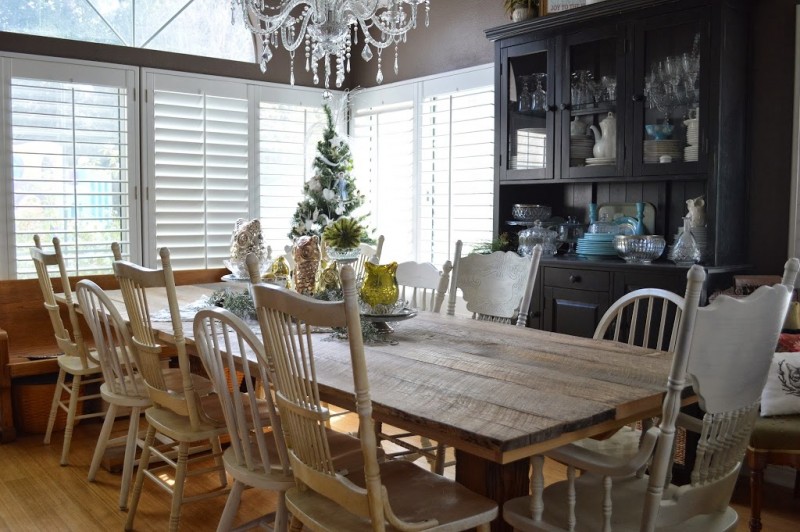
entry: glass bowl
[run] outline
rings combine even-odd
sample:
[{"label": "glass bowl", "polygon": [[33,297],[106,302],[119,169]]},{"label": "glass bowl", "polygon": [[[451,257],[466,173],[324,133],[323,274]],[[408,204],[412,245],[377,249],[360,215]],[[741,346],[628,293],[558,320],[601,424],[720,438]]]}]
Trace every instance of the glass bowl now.
[{"label": "glass bowl", "polygon": [[650,263],[661,256],[666,246],[666,242],[663,236],[657,235],[618,235],[614,237],[614,245],[619,256],[629,263]]},{"label": "glass bowl", "polygon": [[536,220],[545,221],[551,217],[552,211],[551,207],[543,205],[533,204],[514,204],[512,208],[512,215],[516,220],[525,221],[532,221]]},{"label": "glass bowl", "polygon": [[645,126],[647,134],[651,136],[656,140],[663,140],[670,139],[672,135],[674,127],[672,124],[649,124]]}]

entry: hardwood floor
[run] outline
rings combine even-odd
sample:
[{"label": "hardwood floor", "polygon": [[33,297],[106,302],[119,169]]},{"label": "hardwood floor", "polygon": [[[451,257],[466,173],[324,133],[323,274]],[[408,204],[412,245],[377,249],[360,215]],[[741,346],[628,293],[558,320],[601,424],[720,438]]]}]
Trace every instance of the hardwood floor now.
[{"label": "hardwood floor", "polygon": [[[22,435],[13,443],[0,445],[0,531],[93,531],[122,530],[127,516],[117,505],[120,475],[101,469],[95,483],[89,483],[86,478],[100,423],[77,425],[74,435],[69,467],[58,466],[62,434],[54,434],[51,445],[43,445],[41,434]],[[765,493],[763,521],[765,532],[793,532],[800,529],[800,499],[793,499],[789,489],[769,484]],[[146,480],[135,524],[137,530],[165,530],[168,522],[170,497]],[[215,530],[225,502],[225,497],[217,497],[200,503],[184,505],[181,518],[181,531]],[[251,489],[245,492],[234,527],[273,510],[276,499],[269,493]],[[734,495],[733,504],[741,517],[737,532],[746,532],[749,513],[747,481],[743,477]],[[557,480],[563,476],[563,466],[553,463],[548,466],[547,481]],[[345,430],[350,430],[352,421],[345,416],[334,424]],[[205,479],[201,476],[196,479],[201,483],[214,481],[215,476]]]}]

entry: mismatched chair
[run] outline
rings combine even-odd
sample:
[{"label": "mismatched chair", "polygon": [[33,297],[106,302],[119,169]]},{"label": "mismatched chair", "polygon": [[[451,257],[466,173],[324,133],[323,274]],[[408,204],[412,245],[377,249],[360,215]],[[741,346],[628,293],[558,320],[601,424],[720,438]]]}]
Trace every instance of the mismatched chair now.
[{"label": "mismatched chair", "polygon": [[125,450],[120,488],[119,506],[123,510],[127,509],[128,494],[131,483],[138,438],[140,413],[151,404],[144,381],[140,374],[136,349],[132,342],[128,326],[117,310],[114,304],[97,284],[89,280],[82,280],[76,284],[76,294],[84,316],[92,333],[103,373],[104,381],[100,388],[100,394],[108,404],[106,415],[95,449],[88,476],[89,482],[94,481],[102,459],[110,440],[111,431],[120,408],[130,408],[128,433],[125,439]]},{"label": "mismatched chair", "polygon": [[[259,384],[269,388],[268,367],[257,362],[263,357],[263,344],[241,319],[224,309],[215,308],[199,311],[194,320],[194,336],[198,352],[207,373],[214,384],[218,394],[230,438],[230,445],[223,453],[225,468],[234,481],[217,528],[220,532],[230,530],[239,506],[243,490],[248,486],[278,492],[277,511],[256,520],[262,522],[274,517],[274,530],[286,531],[288,523],[284,492],[294,484],[279,418],[273,403],[271,393],[264,393]],[[241,383],[237,381],[237,370],[243,373]]]},{"label": "mismatched chair", "polygon": [[[51,406],[44,441],[49,445],[58,410],[62,409],[67,413],[67,417],[60,461],[61,465],[67,465],[74,425],[80,420],[104,416],[103,412],[78,413],[79,404],[98,399],[101,395],[82,393],[81,388],[102,382],[101,369],[95,351],[88,348],[82,337],[79,320],[72,296],[72,291],[58,237],[53,238],[53,253],[42,250],[39,235],[34,235],[35,246],[29,250],[31,254],[44,300],[44,305],[49,315],[58,347],[63,353],[58,356],[59,373]],[[52,266],[58,269],[55,275],[60,281],[70,321],[72,336],[63,323],[49,271]],[[67,403],[62,400],[62,394],[65,390],[69,396]],[[71,375],[71,382],[67,382],[67,375]]]},{"label": "mismatched chair", "polygon": [[[489,531],[489,522],[497,516],[497,508],[494,502],[471,492],[459,484],[404,461],[378,462],[378,457],[355,283],[355,271],[346,265],[340,273],[345,301],[333,302],[319,301],[269,285],[253,285],[256,307],[268,358],[275,371],[276,398],[289,448],[289,456],[297,485],[286,492],[287,507],[293,516],[292,530],[299,530],[304,525],[313,530],[347,531],[396,529],[401,530],[463,530],[476,527],[481,531]],[[350,347],[360,436],[365,469],[357,472],[343,471],[337,468],[329,451],[328,433],[324,427],[330,413],[320,400],[311,330],[314,326],[347,328]]]},{"label": "mismatched chair", "polygon": [[[593,335],[593,339],[606,339],[618,342],[670,352],[674,352],[678,336],[678,330],[684,306],[684,298],[672,292],[660,289],[641,289],[629,293],[617,300],[605,313],[600,320]],[[575,443],[592,450],[609,454],[625,455],[635,453],[644,432],[632,426],[620,428],[613,436],[605,439],[583,439]],[[641,422],[645,431],[652,426],[652,420],[646,419]]]},{"label": "mismatched chair", "polygon": [[364,264],[369,261],[375,263],[379,263],[382,255],[382,250],[385,239],[383,235],[380,235],[377,239],[376,246],[362,243],[358,246],[361,252],[356,262],[353,266],[356,273],[356,278],[359,282],[363,280],[365,267]]},{"label": "mismatched chair", "polygon": [[[532,458],[532,495],[513,499],[504,505],[503,518],[517,530],[594,530],[605,529],[653,531],[727,531],[735,529],[738,517],[729,504],[749,435],[758,412],[761,393],[774,349],[790,299],[789,285],[793,286],[800,263],[794,258],[787,263],[783,285],[761,288],[749,297],[739,300],[721,295],[709,307],[697,308],[705,273],[700,266],[690,267],[683,310],[659,426],[647,430],[636,454],[627,461],[593,452],[574,445],[567,445],[545,454],[568,465],[567,480],[543,488],[542,455]],[[698,433],[697,456],[689,485],[679,487],[667,482],[676,424]],[[697,419],[679,414],[682,391],[689,380],[705,417]],[[649,475],[636,474],[649,461]],[[576,479],[575,469],[585,472]]]},{"label": "mismatched chair", "polygon": [[[191,373],[168,248],[161,248],[159,252],[163,269],[159,270],[145,268],[126,261],[114,261],[114,271],[121,289],[132,332],[132,340],[138,352],[140,369],[153,405],[145,410],[148,428],[134,486],[128,517],[125,528],[132,529],[144,480],[147,476],[172,496],[169,530],[178,530],[181,504],[228,493],[227,480],[222,459],[219,437],[227,432],[221,406],[217,395],[208,393],[213,389],[208,380]],[[174,379],[164,370],[161,358],[162,346],[152,325],[148,298],[157,299],[160,293],[168,305],[179,368],[178,379]],[[196,474],[188,470],[189,463],[207,458],[203,457],[189,459],[190,446],[199,442],[210,442],[215,466],[196,470],[198,474],[217,472],[221,487],[190,497],[183,497],[187,477]],[[163,436],[177,443],[177,462],[156,443],[156,434]],[[174,468],[174,480],[167,480],[164,473],[167,468]],[[154,456],[159,459],[157,464],[151,463]]]},{"label": "mismatched chair", "polygon": [[[399,298],[408,302],[411,307],[424,311],[439,313],[446,294],[452,268],[451,261],[446,261],[441,272],[430,262],[419,263],[412,260],[398,264],[396,276],[400,291]],[[383,423],[375,422],[378,439],[388,441],[404,450],[387,453],[390,458],[402,457],[412,461],[422,454],[428,461],[432,470],[438,474],[444,474],[444,468],[455,464],[455,462],[446,462],[446,447],[439,443],[435,444],[425,437],[421,437],[412,433],[396,430],[386,431]],[[414,445],[417,437],[420,441],[420,445]]]},{"label": "mismatched chair", "polygon": [[463,244],[459,239],[455,248],[453,269],[448,299],[447,315],[454,315],[457,297],[457,289],[461,290],[468,311],[472,312],[473,318],[504,323],[519,323],[522,327],[526,324],[531,300],[531,296],[541,256],[541,246],[535,247],[531,258],[523,257],[514,252],[496,252],[489,254],[471,254],[461,257]]}]

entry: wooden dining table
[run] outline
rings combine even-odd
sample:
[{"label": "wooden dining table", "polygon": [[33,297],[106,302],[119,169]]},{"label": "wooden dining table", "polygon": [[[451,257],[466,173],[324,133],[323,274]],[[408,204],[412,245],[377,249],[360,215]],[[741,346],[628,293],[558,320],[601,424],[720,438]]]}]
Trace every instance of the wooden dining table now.
[{"label": "wooden dining table", "polygon": [[[659,413],[672,357],[667,353],[604,340],[596,340],[483,321],[421,312],[410,320],[395,323],[390,343],[368,343],[365,347],[374,419],[453,446],[456,453],[456,481],[501,503],[529,491],[529,457],[583,438],[600,435],[629,423]],[[338,406],[354,410],[354,391],[348,342],[321,331],[314,340],[316,368],[322,399]],[[196,302],[224,284],[177,286],[181,306]],[[170,322],[153,322],[165,343],[170,341],[172,330]],[[162,308],[155,292],[150,300],[151,311],[167,307],[165,297]],[[189,346],[193,343],[191,323],[186,322],[183,329]],[[109,292],[110,297],[124,310],[119,292]],[[509,530],[499,517],[492,530]],[[235,289],[246,289],[246,285],[227,285]]]}]

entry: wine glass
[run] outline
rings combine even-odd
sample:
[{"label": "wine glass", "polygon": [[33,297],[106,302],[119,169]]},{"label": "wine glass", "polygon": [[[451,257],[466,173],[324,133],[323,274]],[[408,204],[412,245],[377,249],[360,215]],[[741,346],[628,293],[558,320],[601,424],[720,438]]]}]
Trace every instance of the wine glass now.
[{"label": "wine glass", "polygon": [[531,111],[544,111],[546,108],[546,92],[543,87],[543,81],[546,85],[547,73],[537,73],[532,76],[535,77],[537,85],[532,95],[532,102]]},{"label": "wine glass", "polygon": [[523,87],[519,97],[518,106],[518,110],[521,112],[530,112],[532,109],[532,96],[530,92],[528,84],[530,80],[530,76],[526,75],[520,75],[519,77]]}]

